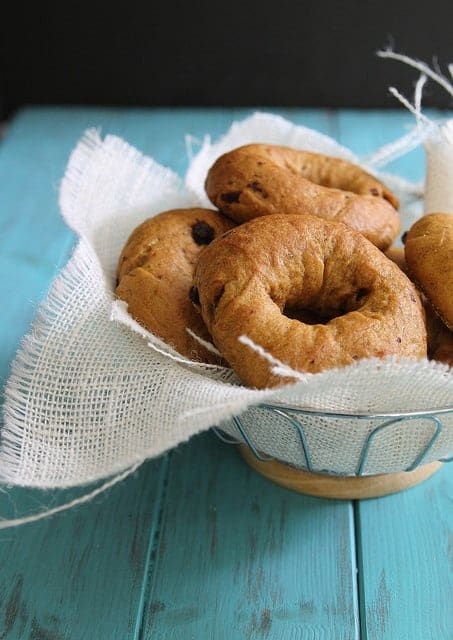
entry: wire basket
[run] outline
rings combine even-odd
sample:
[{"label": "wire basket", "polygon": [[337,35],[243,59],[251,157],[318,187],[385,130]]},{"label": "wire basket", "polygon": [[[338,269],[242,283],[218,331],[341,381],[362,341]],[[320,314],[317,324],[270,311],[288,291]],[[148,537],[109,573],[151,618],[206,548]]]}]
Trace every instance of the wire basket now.
[{"label": "wire basket", "polygon": [[401,413],[361,414],[334,413],[280,404],[260,404],[214,429],[224,442],[239,445],[243,456],[254,469],[278,483],[305,493],[330,497],[356,498],[373,497],[401,490],[419,482],[433,473],[445,462],[453,460],[453,407],[443,409]]}]

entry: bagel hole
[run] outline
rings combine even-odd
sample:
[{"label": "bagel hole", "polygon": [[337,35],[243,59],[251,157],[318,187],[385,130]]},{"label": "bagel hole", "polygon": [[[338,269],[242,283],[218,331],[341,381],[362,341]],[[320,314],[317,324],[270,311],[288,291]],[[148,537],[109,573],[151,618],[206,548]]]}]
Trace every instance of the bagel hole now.
[{"label": "bagel hole", "polygon": [[305,324],[311,325],[320,324],[326,324],[330,321],[347,313],[360,309],[366,301],[369,294],[370,290],[366,288],[360,288],[355,292],[349,296],[339,305],[333,308],[299,308],[293,305],[286,305],[283,310],[283,315],[288,318],[297,320]]},{"label": "bagel hole", "polygon": [[370,293],[370,289],[364,287],[360,287],[343,298],[341,302],[333,309],[329,310],[330,319],[344,315],[350,312],[359,310],[365,303]]},{"label": "bagel hole", "polygon": [[359,288],[355,295],[351,299],[352,307],[347,309],[350,311],[356,310],[362,306],[370,292],[370,290],[366,288]]},{"label": "bagel hole", "polygon": [[321,316],[320,314],[315,312],[308,309],[303,309],[292,306],[286,305],[283,310],[283,315],[290,319],[298,320],[300,322],[311,325],[320,324],[324,324],[328,322],[328,321],[333,318]]}]

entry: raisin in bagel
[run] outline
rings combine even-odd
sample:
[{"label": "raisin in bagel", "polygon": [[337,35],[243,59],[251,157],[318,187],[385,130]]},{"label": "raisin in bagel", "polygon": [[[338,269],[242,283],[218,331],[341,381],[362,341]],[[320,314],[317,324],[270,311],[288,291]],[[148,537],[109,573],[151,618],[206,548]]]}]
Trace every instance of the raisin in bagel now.
[{"label": "raisin in bagel", "polygon": [[180,353],[190,358],[214,363],[217,359],[187,333],[186,326],[202,338],[210,341],[210,337],[199,313],[190,302],[188,295],[191,287],[194,266],[200,252],[216,237],[233,227],[233,223],[218,212],[204,209],[195,208],[167,211],[145,221],[133,231],[122,251],[119,262],[117,296],[127,302],[129,313],[142,325],[171,345]]},{"label": "raisin in bagel", "polygon": [[207,194],[213,204],[226,215],[240,223],[258,216],[273,214],[309,214],[344,223],[361,233],[382,250],[390,246],[400,229],[400,220],[397,210],[398,200],[383,184],[354,164],[341,159],[279,146],[260,144],[250,144],[236,149],[220,157],[209,170],[205,184]]},{"label": "raisin in bagel", "polygon": [[[361,358],[395,356],[417,358],[426,357],[426,333],[423,310],[415,287],[396,265],[360,234],[341,224],[309,216],[291,215],[275,215],[257,218],[234,229],[215,241],[200,255],[194,274],[194,284],[204,320],[217,346],[245,384],[259,388],[278,385],[288,381],[272,374],[268,363],[248,346],[241,343],[238,338],[244,334],[284,363],[299,371],[315,373],[330,368],[348,365]],[[297,309],[310,312],[318,322],[311,324],[293,318]]]},{"label": "raisin in bagel", "polygon": [[437,313],[448,327],[453,331],[453,214],[443,213],[433,213],[420,218],[407,233],[405,245],[405,254],[407,263],[413,277],[429,300]]}]

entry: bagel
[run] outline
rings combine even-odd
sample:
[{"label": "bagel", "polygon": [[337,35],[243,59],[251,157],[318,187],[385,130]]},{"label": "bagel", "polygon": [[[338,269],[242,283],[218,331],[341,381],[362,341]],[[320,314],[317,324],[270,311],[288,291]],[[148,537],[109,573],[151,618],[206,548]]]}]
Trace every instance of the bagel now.
[{"label": "bagel", "polygon": [[[434,360],[450,365],[448,366],[453,367],[453,331],[449,330],[436,313],[426,297],[422,295],[422,302],[425,310],[427,331],[428,351],[428,358]],[[386,252],[386,256],[395,262],[403,272],[409,276],[403,247],[392,247]]]},{"label": "bagel", "polygon": [[361,233],[380,249],[384,250],[390,246],[400,229],[397,198],[379,181],[355,165],[345,160],[285,147],[262,144],[250,144],[235,149],[217,159],[209,171],[205,183],[205,188],[210,201],[223,213],[240,223],[259,216],[274,214],[309,214],[343,223]]},{"label": "bagel", "polygon": [[419,286],[431,303],[435,310],[450,330],[453,330],[453,214],[443,213],[433,213],[420,218],[407,233],[405,245],[405,257],[411,273]]},{"label": "bagel", "polygon": [[194,266],[200,252],[216,237],[233,227],[233,223],[218,212],[199,208],[166,211],[146,220],[133,231],[122,251],[117,271],[118,281],[116,296],[127,303],[129,312],[140,324],[175,348],[179,353],[192,359],[207,362],[218,362],[219,358],[214,356],[187,333],[186,328],[190,328],[195,334],[207,341],[211,340],[200,314],[191,303],[188,296],[191,287]]},{"label": "bagel", "polygon": [[[396,265],[360,234],[341,224],[306,215],[275,215],[256,218],[235,228],[216,240],[200,254],[194,274],[194,286],[205,323],[219,349],[245,384],[257,388],[276,386],[291,380],[272,375],[268,362],[240,341],[239,337],[244,334],[282,362],[301,372],[315,373],[330,368],[346,366],[362,358],[396,356],[415,358],[426,357],[426,331],[423,311],[417,289]],[[294,310],[308,311],[313,316],[315,325],[294,318]]]}]

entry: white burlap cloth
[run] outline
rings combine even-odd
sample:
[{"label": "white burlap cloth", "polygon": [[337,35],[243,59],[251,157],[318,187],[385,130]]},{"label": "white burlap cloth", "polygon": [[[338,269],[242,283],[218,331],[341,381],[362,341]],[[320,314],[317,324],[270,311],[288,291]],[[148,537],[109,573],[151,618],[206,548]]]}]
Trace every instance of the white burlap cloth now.
[{"label": "white burlap cloth", "polygon": [[[345,369],[300,377],[299,382],[279,390],[258,391],[240,386],[229,370],[189,362],[136,324],[114,298],[115,270],[120,250],[132,229],[142,220],[165,209],[208,204],[202,188],[208,166],[221,152],[249,141],[280,143],[356,160],[353,154],[330,138],[271,115],[258,114],[235,126],[214,146],[206,139],[198,155],[192,160],[185,184],[171,171],[146,158],[121,139],[108,135],[103,141],[94,130],[87,133],[74,151],[61,186],[60,200],[63,217],[81,238],[73,256],[55,281],[15,361],[7,386],[0,454],[0,471],[3,482],[40,487],[62,487],[86,483],[121,471],[149,457],[155,456],[220,422],[232,435],[238,432],[228,419],[259,403],[276,401],[327,411],[381,413],[453,407],[453,373],[444,366],[428,362],[363,361]],[[303,422],[312,462],[317,469],[341,473],[355,473],[366,438],[377,423],[375,419],[315,418]],[[365,471],[371,473],[406,468],[433,437],[433,421],[421,418],[392,426],[375,437],[369,453]],[[244,421],[259,449],[296,464],[302,464],[300,440],[287,422],[259,408],[244,414]],[[450,454],[453,448],[453,416],[443,418],[443,429],[427,459],[436,459]],[[410,220],[415,216],[402,181],[390,179],[391,186],[399,191]]]},{"label": "white burlap cloth", "polygon": [[426,163],[427,166],[424,205],[424,213],[429,213],[442,212],[453,213],[453,118],[443,124],[436,132],[431,135],[425,143]]}]

